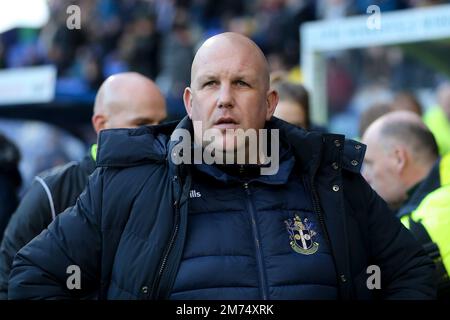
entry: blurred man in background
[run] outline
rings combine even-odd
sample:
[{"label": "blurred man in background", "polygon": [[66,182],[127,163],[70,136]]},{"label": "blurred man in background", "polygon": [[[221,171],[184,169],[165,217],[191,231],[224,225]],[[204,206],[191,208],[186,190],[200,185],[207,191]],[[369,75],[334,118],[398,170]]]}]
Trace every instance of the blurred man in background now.
[{"label": "blurred man in background", "polygon": [[302,85],[289,82],[283,78],[276,78],[271,80],[271,87],[279,93],[279,101],[275,110],[274,116],[297,126],[299,126],[307,130],[310,128],[309,97],[308,93]]},{"label": "blurred man in background", "polygon": [[391,104],[383,103],[375,103],[363,111],[359,119],[359,138],[363,137],[364,134],[368,127],[376,120],[382,116],[392,111],[392,106]]},{"label": "blurred man in background", "polygon": [[426,113],[424,117],[424,121],[435,137],[439,148],[439,152],[442,156],[450,152],[450,83],[443,83],[437,90],[437,98],[438,106],[434,107]]},{"label": "blurred man in background", "polygon": [[278,92],[279,100],[274,115],[275,116],[283,120],[309,131],[317,131],[326,132],[325,128],[316,125],[311,122],[310,115],[309,93],[303,85],[289,81],[286,74],[280,73],[273,73],[271,76],[271,87]]},{"label": "blurred man in background", "polygon": [[405,91],[399,91],[395,96],[391,105],[393,111],[401,111],[401,110],[414,112],[420,116],[422,116],[423,112],[423,109],[419,101],[415,95],[411,92]]},{"label": "blurred man in background", "polygon": [[[70,163],[64,166],[54,168],[36,177],[34,182],[13,215],[5,233],[5,237],[0,248],[0,298],[6,298],[9,273],[11,268],[13,258],[17,251],[45,229],[58,213],[75,204],[76,200],[85,187],[89,176],[95,169],[96,150],[97,146],[93,145],[88,155],[79,163]],[[114,128],[133,128],[145,125],[156,125],[166,117],[166,107],[165,100],[158,88],[151,80],[137,73],[123,73],[109,77],[101,86],[96,97],[92,119],[92,124],[97,134],[100,130]]]},{"label": "blurred man in background", "polygon": [[419,115],[409,111],[394,111],[381,117],[370,125],[363,137],[363,142],[368,145],[363,173],[366,179],[372,186],[393,208],[397,209],[397,215],[421,243],[436,263],[440,286],[439,295],[448,297],[450,284],[446,269],[450,271],[450,238],[448,232],[450,228],[450,189],[446,188],[449,183],[448,173],[450,164],[448,157],[441,161],[438,154],[438,149],[435,139],[421,119]]},{"label": "blurred man in background", "polygon": [[12,214],[16,208],[18,203],[18,191],[21,185],[22,180],[18,168],[21,156],[19,150],[11,141],[1,134],[0,135],[0,242],[3,237],[4,231]]}]

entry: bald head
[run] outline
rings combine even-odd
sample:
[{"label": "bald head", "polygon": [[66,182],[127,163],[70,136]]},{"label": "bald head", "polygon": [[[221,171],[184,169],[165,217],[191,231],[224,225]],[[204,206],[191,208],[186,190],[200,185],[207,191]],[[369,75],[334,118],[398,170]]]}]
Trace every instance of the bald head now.
[{"label": "bald head", "polygon": [[407,192],[415,185],[421,181],[427,176],[438,157],[438,151],[434,137],[416,113],[409,111],[393,111],[381,117],[371,124],[364,134],[363,141],[367,146],[366,156],[364,161],[363,174],[366,179],[379,194],[384,199],[394,208],[398,208],[407,198]]},{"label": "bald head", "polygon": [[363,139],[373,138],[386,145],[386,147],[390,147],[394,144],[401,144],[408,148],[415,157],[418,162],[433,163],[436,159],[438,155],[437,146],[434,138],[431,132],[426,126],[419,115],[410,111],[395,111],[387,114],[379,118],[369,127]]},{"label": "bald head", "polygon": [[421,127],[426,128],[425,124],[423,122],[420,117],[415,113],[408,111],[393,111],[395,112],[390,112],[383,115],[374,121],[367,129],[367,131],[373,131],[371,132],[381,133],[393,126],[397,126],[399,123],[401,127],[407,124],[413,124]]},{"label": "bald head", "polygon": [[237,55],[247,57],[243,62],[249,66],[258,70],[261,79],[266,87],[264,88],[269,88],[270,78],[270,69],[266,58],[260,48],[249,38],[237,33],[227,32],[213,36],[205,41],[198,50],[193,61],[191,71],[191,85],[193,84],[200,67],[214,62],[217,57],[226,53],[231,59]]},{"label": "bald head", "polygon": [[221,132],[220,138],[214,140],[218,147],[237,150],[240,146],[233,146],[230,131],[241,129],[245,131],[249,129],[256,130],[264,128],[266,121],[271,119],[278,101],[278,95],[276,91],[270,89],[268,64],[264,55],[257,45],[247,37],[234,33],[223,33],[207,39],[196,53],[192,66],[190,87],[186,88],[183,97],[186,110],[189,117],[195,122],[202,124],[201,128],[194,126],[194,132],[196,141],[201,144],[204,131],[211,129],[216,129]]},{"label": "bald head", "polygon": [[96,96],[92,121],[96,131],[109,128],[130,128],[145,125],[157,124],[166,117],[166,105],[164,97],[154,82],[140,74],[132,72],[127,72],[114,75],[107,78],[101,86]]}]

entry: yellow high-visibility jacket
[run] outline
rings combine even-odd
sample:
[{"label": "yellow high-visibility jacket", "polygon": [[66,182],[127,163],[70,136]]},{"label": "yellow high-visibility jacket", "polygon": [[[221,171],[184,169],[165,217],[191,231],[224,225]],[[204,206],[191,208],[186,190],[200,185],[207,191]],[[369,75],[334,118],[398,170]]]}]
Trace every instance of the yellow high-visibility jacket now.
[{"label": "yellow high-visibility jacket", "polygon": [[424,115],[423,120],[434,136],[438,145],[440,155],[444,155],[450,152],[450,122],[446,115],[440,106],[435,106]]},{"label": "yellow high-visibility jacket", "polygon": [[401,216],[401,220],[404,225],[413,232],[413,233],[424,246],[429,253],[433,257],[438,269],[442,268],[440,278],[441,285],[445,282],[449,283],[450,259],[450,152],[447,155],[442,158],[439,164],[439,174],[441,186],[425,196],[416,209],[409,214]]}]

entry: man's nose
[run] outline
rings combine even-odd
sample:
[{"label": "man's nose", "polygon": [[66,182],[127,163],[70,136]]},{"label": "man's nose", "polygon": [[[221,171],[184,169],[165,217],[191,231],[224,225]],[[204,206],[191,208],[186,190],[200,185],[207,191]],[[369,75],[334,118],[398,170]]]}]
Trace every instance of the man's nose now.
[{"label": "man's nose", "polygon": [[233,107],[234,103],[233,102],[233,98],[231,90],[232,89],[230,85],[228,84],[224,84],[220,87],[218,99],[217,103],[219,108],[224,107],[226,108]]}]

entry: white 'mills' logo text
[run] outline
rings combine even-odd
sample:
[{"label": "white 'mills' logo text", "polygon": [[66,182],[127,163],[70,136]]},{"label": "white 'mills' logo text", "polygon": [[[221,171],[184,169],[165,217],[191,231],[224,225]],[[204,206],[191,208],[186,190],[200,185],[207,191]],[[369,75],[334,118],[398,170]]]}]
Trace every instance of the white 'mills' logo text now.
[{"label": "white 'mills' logo text", "polygon": [[201,197],[201,193],[195,190],[191,190],[190,193],[190,198],[199,198]]}]

